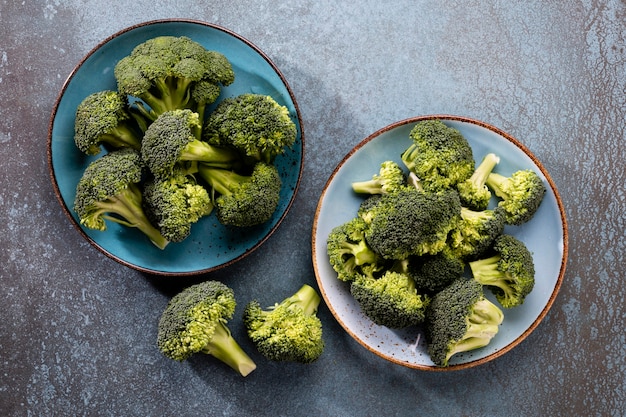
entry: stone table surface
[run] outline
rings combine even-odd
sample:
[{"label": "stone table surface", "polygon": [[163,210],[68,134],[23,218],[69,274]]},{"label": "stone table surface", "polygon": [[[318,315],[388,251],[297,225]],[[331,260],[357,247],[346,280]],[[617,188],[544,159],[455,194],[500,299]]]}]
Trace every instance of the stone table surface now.
[{"label": "stone table surface", "polygon": [[[0,414],[7,416],[410,416],[624,416],[626,412],[626,353],[624,272],[626,201],[626,4],[622,1],[406,1],[182,1],[6,0],[0,2],[0,247]],[[229,284],[245,300],[263,291],[263,300],[274,301],[296,282],[317,285],[312,265],[310,236],[318,197],[335,166],[359,141],[385,125],[413,116],[444,113],[472,117],[499,127],[520,140],[544,165],[560,191],[569,224],[569,259],[560,292],[546,318],[519,346],[497,359],[479,367],[455,372],[424,372],[389,363],[368,351],[346,334],[325,305],[320,310],[328,347],[313,365],[270,363],[255,355],[259,368],[245,379],[206,356],[179,364],[164,357],[155,347],[156,319],[171,295],[197,279],[219,279]],[[264,245],[236,265],[194,279],[163,279],[131,270],[101,254],[82,238],[62,211],[50,182],[46,146],[50,115],[62,85],[80,59],[105,38],[133,24],[161,18],[194,18],[231,29],[263,50],[283,72],[299,102],[306,139],[303,177],[295,202],[280,228]],[[251,349],[238,322],[231,327],[246,349]]]}]

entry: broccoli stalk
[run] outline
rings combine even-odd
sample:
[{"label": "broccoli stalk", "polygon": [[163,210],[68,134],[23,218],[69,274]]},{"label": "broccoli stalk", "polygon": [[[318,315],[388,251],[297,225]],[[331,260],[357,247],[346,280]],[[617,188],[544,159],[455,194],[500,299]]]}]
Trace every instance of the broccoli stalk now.
[{"label": "broccoli stalk", "polygon": [[488,153],[477,167],[469,179],[459,183],[457,187],[462,205],[476,211],[486,210],[491,198],[491,193],[489,189],[486,185],[486,181],[489,175],[500,161],[499,157],[493,153]]},{"label": "broccoli stalk", "polygon": [[448,240],[448,246],[456,257],[466,260],[473,260],[480,256],[490,248],[496,238],[501,235],[504,230],[505,224],[505,214],[503,209],[499,207],[479,211],[475,211],[462,206],[460,214],[460,220],[450,233]]},{"label": "broccoli stalk", "polygon": [[543,199],[546,189],[545,185],[537,173],[532,170],[528,169],[516,171],[508,177],[498,173],[493,172],[487,177],[486,184],[501,200],[498,205],[503,208],[506,214],[506,218],[507,224],[514,225],[520,225],[530,220],[538,209]]},{"label": "broccoli stalk", "polygon": [[406,178],[403,170],[395,161],[383,161],[381,165],[378,173],[373,176],[370,180],[352,182],[352,187],[354,192],[362,194],[384,194],[396,191],[406,186]]}]

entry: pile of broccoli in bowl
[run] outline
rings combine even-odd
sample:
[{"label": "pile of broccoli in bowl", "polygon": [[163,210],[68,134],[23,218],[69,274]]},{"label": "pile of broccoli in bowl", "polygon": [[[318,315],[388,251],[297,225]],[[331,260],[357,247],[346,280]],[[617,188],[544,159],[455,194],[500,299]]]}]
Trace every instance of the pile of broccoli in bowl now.
[{"label": "pile of broccoli in bowl", "polygon": [[77,184],[73,208],[82,226],[91,229],[105,231],[109,221],[140,230],[157,248],[164,249],[170,242],[182,242],[190,235],[192,226],[205,217],[213,215],[226,227],[244,228],[262,224],[271,219],[279,204],[282,183],[274,160],[293,145],[297,136],[297,127],[290,117],[289,111],[270,95],[248,92],[216,102],[223,88],[234,82],[235,73],[229,60],[221,53],[207,49],[199,43],[185,36],[157,36],[137,45],[130,53],[115,64],[114,73],[118,88],[91,93],[80,102],[76,111],[74,127],[74,141],[80,152],[97,158],[87,166]]}]

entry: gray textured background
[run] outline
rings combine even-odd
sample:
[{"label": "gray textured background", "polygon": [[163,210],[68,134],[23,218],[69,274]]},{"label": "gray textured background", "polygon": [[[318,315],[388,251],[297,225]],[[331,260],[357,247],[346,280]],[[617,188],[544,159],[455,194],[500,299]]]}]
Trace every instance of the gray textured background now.
[{"label": "gray textured background", "polygon": [[[380,416],[429,415],[462,416],[624,416],[626,412],[624,303],[626,108],[626,6],[623,1],[371,1],[179,1],[5,0],[0,1],[0,264],[0,414],[8,416]],[[449,113],[481,119],[507,131],[524,143],[543,163],[555,181],[565,205],[570,229],[570,257],[562,289],[546,319],[523,343],[504,356],[477,369],[448,373],[421,372],[390,364],[365,350],[344,333],[325,307],[320,310],[327,340],[326,353],[312,366],[267,363],[256,356],[260,367],[245,380],[208,358],[195,358],[181,365],[165,358],[155,349],[156,318],[171,295],[190,280],[165,280],[139,274],[110,260],[89,246],[64,217],[49,181],[46,154],[47,127],[54,100],[74,65],[101,40],[132,24],[169,16],[199,19],[225,26],[250,40],[268,54],[286,76],[301,108],[306,139],[304,176],[298,196],[282,227],[265,245],[234,267],[209,275],[230,284],[243,300],[259,296],[266,304],[303,282],[316,283],[311,264],[310,229],[320,191],[336,164],[358,141],[391,122],[420,114]],[[232,331],[247,346],[241,326],[234,321]]]}]

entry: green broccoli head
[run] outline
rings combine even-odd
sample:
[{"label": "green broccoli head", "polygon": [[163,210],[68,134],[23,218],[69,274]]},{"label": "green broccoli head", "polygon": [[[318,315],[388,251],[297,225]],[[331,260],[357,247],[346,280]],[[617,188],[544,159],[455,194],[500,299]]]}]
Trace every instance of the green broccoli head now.
[{"label": "green broccoli head", "polygon": [[394,161],[389,160],[382,162],[378,173],[373,175],[373,177],[369,180],[353,182],[352,185],[354,192],[362,194],[389,194],[407,187],[407,183],[405,174],[401,167]]},{"label": "green broccoli head", "polygon": [[280,201],[281,180],[277,169],[274,165],[258,162],[249,175],[238,173],[234,171],[210,167],[200,163],[198,173],[218,195],[215,199],[216,214],[219,221],[225,225],[240,227],[246,227],[258,225],[269,221],[275,212]]},{"label": "green broccoli head", "polygon": [[476,211],[481,211],[487,209],[491,198],[491,192],[486,185],[487,178],[499,162],[500,158],[493,153],[488,153],[477,167],[471,177],[457,184],[457,187],[462,205]]},{"label": "green broccoli head", "polygon": [[152,224],[144,211],[142,204],[142,192],[139,184],[142,180],[143,166],[139,153],[131,148],[123,148],[119,150],[110,152],[90,163],[77,183],[74,209],[80,220],[81,224],[88,228],[102,231],[106,230],[106,219],[126,226],[136,228],[145,234],[158,247],[162,249],[169,243]]},{"label": "green broccoli head", "polygon": [[471,145],[458,130],[447,126],[440,120],[426,120],[417,123],[409,133],[413,143],[401,154],[401,159],[408,169],[418,177],[425,191],[439,191],[451,188],[471,177],[475,167]]},{"label": "green broccoli head", "polygon": [[502,311],[485,297],[482,286],[478,282],[463,277],[454,281],[448,286],[433,296],[426,313],[425,326],[425,331],[429,354],[435,365],[442,367],[448,366],[450,358],[459,353],[474,350],[488,345],[498,332],[504,317]]},{"label": "green broccoli head", "polygon": [[473,261],[469,263],[474,279],[481,284],[487,286],[493,293],[499,303],[505,308],[511,308],[521,305],[534,286],[535,280],[535,269],[532,255],[524,243],[511,235],[503,234],[496,238],[493,244],[493,255],[486,258]]},{"label": "green broccoli head", "polygon": [[333,228],[327,238],[327,252],[331,266],[338,275],[339,280],[348,282],[354,280],[358,274],[372,274],[383,269],[384,265],[384,260],[368,246],[365,240],[365,232],[368,227],[367,223],[360,217],[355,217]]},{"label": "green broccoli head", "polygon": [[139,150],[141,146],[142,131],[129,109],[127,99],[115,91],[106,90],[90,94],[78,105],[75,116],[74,135],[75,144],[81,151],[89,155],[98,155],[102,150],[101,145],[106,145],[114,149],[128,147]]},{"label": "green broccoli head", "polygon": [[229,149],[215,147],[199,139],[201,128],[201,122],[198,114],[188,109],[168,111],[162,114],[149,126],[144,135],[141,150],[142,158],[150,171],[155,177],[160,179],[172,176],[174,169],[184,169],[191,172],[190,166],[194,167],[198,161],[209,165],[222,168],[231,168],[240,160],[237,153]]},{"label": "green broccoli head", "polygon": [[154,178],[146,182],[143,188],[143,196],[145,211],[148,216],[160,231],[162,235],[172,242],[180,242],[190,235],[192,224],[211,213],[213,206],[208,192],[202,185],[198,184],[194,178],[181,172],[175,172],[172,176],[162,179]]},{"label": "green broccoli head", "polygon": [[448,244],[455,256],[465,260],[473,260],[483,255],[492,245],[495,239],[503,233],[505,225],[505,212],[501,207],[497,207],[480,211],[475,211],[462,206],[459,221],[449,234]]},{"label": "green broccoli head", "polygon": [[428,297],[417,292],[413,279],[404,273],[388,270],[378,278],[361,275],[351,282],[350,292],[361,308],[364,314],[376,324],[390,328],[398,329],[420,324],[424,321],[425,311],[429,301]]},{"label": "green broccoli head", "polygon": [[408,258],[407,273],[413,279],[418,290],[428,294],[432,294],[438,292],[463,275],[465,267],[465,262],[446,247],[442,251],[435,254],[429,254],[417,257]]},{"label": "green broccoli head", "polygon": [[254,162],[272,163],[276,156],[284,153],[286,148],[292,146],[297,136],[297,127],[290,117],[287,107],[280,105],[269,95],[247,93],[234,97],[224,99],[207,118],[203,131],[203,139],[214,145],[232,147]]},{"label": "green broccoli head", "polygon": [[[141,102],[134,103],[140,111],[153,120],[166,111],[188,108],[195,111],[198,101],[193,99],[194,89],[199,82],[208,82],[218,87],[232,84],[235,76],[231,64],[224,55],[214,51],[209,51],[200,44],[187,37],[159,36],[137,45],[129,55],[121,59],[115,66],[114,73],[119,90],[122,94],[139,98],[149,107],[145,108]],[[209,96],[204,96],[203,106],[208,103]],[[211,95],[216,99],[218,95]]]},{"label": "green broccoli head", "polygon": [[546,188],[542,180],[537,173],[532,170],[529,169],[525,170],[519,170],[507,177],[497,173],[493,172],[487,177],[486,183],[501,200],[498,205],[503,208],[506,214],[506,223],[512,225],[520,225],[528,221],[534,216],[540,205],[546,192]]},{"label": "green broccoli head", "polygon": [[206,281],[186,288],[177,294],[170,300],[162,314],[158,323],[157,346],[164,355],[174,360],[182,361],[187,359],[197,352],[211,355],[239,372],[242,376],[246,376],[256,368],[255,364],[235,340],[227,326],[227,322],[233,317],[236,305],[234,291],[219,281]]},{"label": "green broccoli head", "polygon": [[316,315],[321,298],[313,288],[304,284],[296,293],[280,302],[266,309],[262,308],[258,301],[252,301],[248,303],[244,311],[243,320],[249,336],[261,354],[271,361],[286,361],[302,363],[310,363],[319,358],[324,349],[324,341],[322,335],[322,323]]}]

